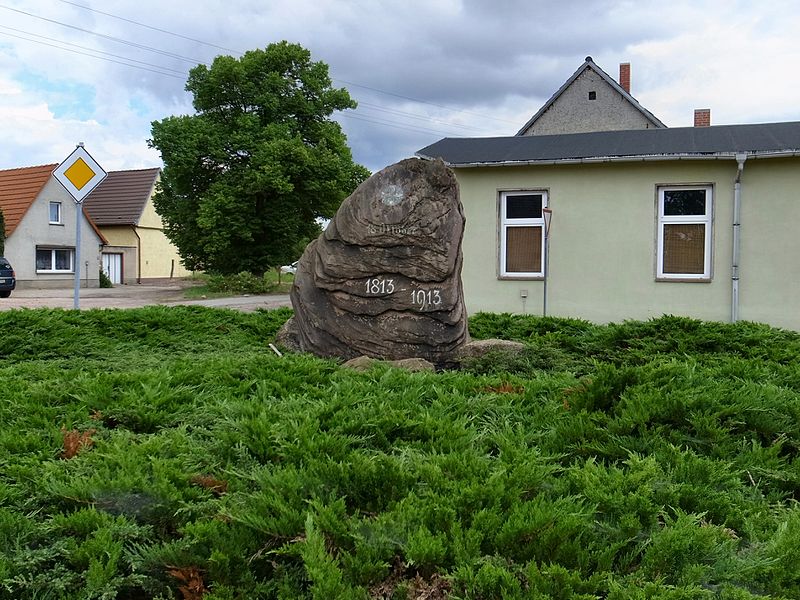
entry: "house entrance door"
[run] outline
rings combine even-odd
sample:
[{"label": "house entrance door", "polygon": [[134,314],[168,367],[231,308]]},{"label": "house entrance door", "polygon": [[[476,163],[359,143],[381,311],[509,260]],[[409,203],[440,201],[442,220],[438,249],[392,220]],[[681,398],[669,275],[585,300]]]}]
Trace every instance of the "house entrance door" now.
[{"label": "house entrance door", "polygon": [[122,284],[122,253],[107,253],[102,255],[103,270],[113,284]]}]

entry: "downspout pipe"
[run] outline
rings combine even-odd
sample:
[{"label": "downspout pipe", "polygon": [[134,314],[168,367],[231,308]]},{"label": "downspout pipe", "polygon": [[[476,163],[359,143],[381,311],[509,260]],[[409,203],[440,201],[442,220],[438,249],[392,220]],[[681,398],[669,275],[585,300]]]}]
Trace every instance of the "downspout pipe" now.
[{"label": "downspout pipe", "polygon": [[736,323],[739,319],[739,292],[740,270],[739,265],[740,261],[741,217],[741,183],[744,166],[747,159],[747,153],[737,153],[735,157],[737,164],[737,173],[734,185],[733,212],[733,239],[732,262],[732,288],[731,311],[731,322]]},{"label": "downspout pipe", "polygon": [[137,231],[137,227],[133,225],[132,230],[134,234],[137,239],[137,272],[136,283],[141,285],[141,277],[142,269],[141,264],[142,256],[141,243],[141,239]]}]

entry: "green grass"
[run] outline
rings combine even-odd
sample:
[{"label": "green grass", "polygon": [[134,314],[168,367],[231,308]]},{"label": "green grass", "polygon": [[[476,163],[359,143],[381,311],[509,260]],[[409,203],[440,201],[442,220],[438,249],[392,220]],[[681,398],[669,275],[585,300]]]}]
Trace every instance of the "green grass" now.
[{"label": "green grass", "polygon": [[471,319],[472,336],[523,340],[526,350],[512,357],[487,357],[458,372],[410,373],[380,365],[363,374],[342,369],[337,363],[302,355],[277,356],[267,347],[290,310],[243,313],[199,307],[153,307],[126,311],[21,310],[0,312],[0,598],[326,598],[472,598],[742,599],[800,598],[800,335],[749,323],[725,325],[672,317],[598,327],[582,321],[482,314]]},{"label": "green grass", "polygon": [[184,296],[189,299],[226,297],[245,294],[251,294],[290,293],[294,277],[292,274],[278,273],[275,269],[265,273],[261,278],[246,272],[226,276],[201,274],[195,276],[197,284],[185,289]]}]

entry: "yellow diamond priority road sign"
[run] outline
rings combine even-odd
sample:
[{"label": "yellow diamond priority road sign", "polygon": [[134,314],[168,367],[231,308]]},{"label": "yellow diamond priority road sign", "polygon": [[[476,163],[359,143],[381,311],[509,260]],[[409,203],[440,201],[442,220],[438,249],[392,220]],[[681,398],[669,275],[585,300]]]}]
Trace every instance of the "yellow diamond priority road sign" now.
[{"label": "yellow diamond priority road sign", "polygon": [[70,194],[74,199],[76,203],[81,203],[86,196],[101,182],[105,179],[106,173],[100,166],[89,154],[81,144],[54,170],[53,175]]}]

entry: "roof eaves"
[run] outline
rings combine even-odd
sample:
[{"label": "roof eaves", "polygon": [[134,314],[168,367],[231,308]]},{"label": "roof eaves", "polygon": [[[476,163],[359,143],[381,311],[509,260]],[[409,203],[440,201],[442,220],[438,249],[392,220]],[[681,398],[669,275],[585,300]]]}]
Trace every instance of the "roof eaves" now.
[{"label": "roof eaves", "polygon": [[600,67],[593,63],[592,63],[602,78],[627,100],[647,118],[653,122],[658,128],[667,128],[667,126],[645,108],[627,91],[616,81]]},{"label": "roof eaves", "polygon": [[[491,161],[457,162],[444,161],[447,166],[453,168],[495,167],[502,166],[538,166],[624,162],[667,161],[692,160],[736,160],[738,156],[745,154],[750,159],[789,158],[800,157],[800,148],[778,151],[766,151],[744,152],[734,151],[699,153],[650,154],[615,156],[601,156],[549,159],[507,160]],[[438,158],[419,153],[415,156],[425,160],[434,160]]]},{"label": "roof eaves", "polygon": [[85,207],[81,202],[81,211],[84,216],[87,220],[90,225],[101,241],[102,245],[108,245],[108,241],[102,233],[97,225],[88,212]]},{"label": "roof eaves", "polygon": [[24,197],[24,208],[18,218],[11,219],[7,218],[5,220],[6,229],[5,233],[6,237],[10,236],[25,216],[32,205],[40,195],[42,191],[49,181],[58,164],[49,164],[1,170],[3,174],[8,175],[12,174],[16,176],[21,174],[21,172],[34,173],[36,177],[41,177],[41,184],[37,184],[30,190],[30,194]]},{"label": "roof eaves", "polygon": [[520,136],[535,122],[539,119],[539,118],[563,93],[579,76],[585,69],[594,64],[590,57],[587,57],[585,61],[573,74],[549,99],[525,124],[515,135]]}]

